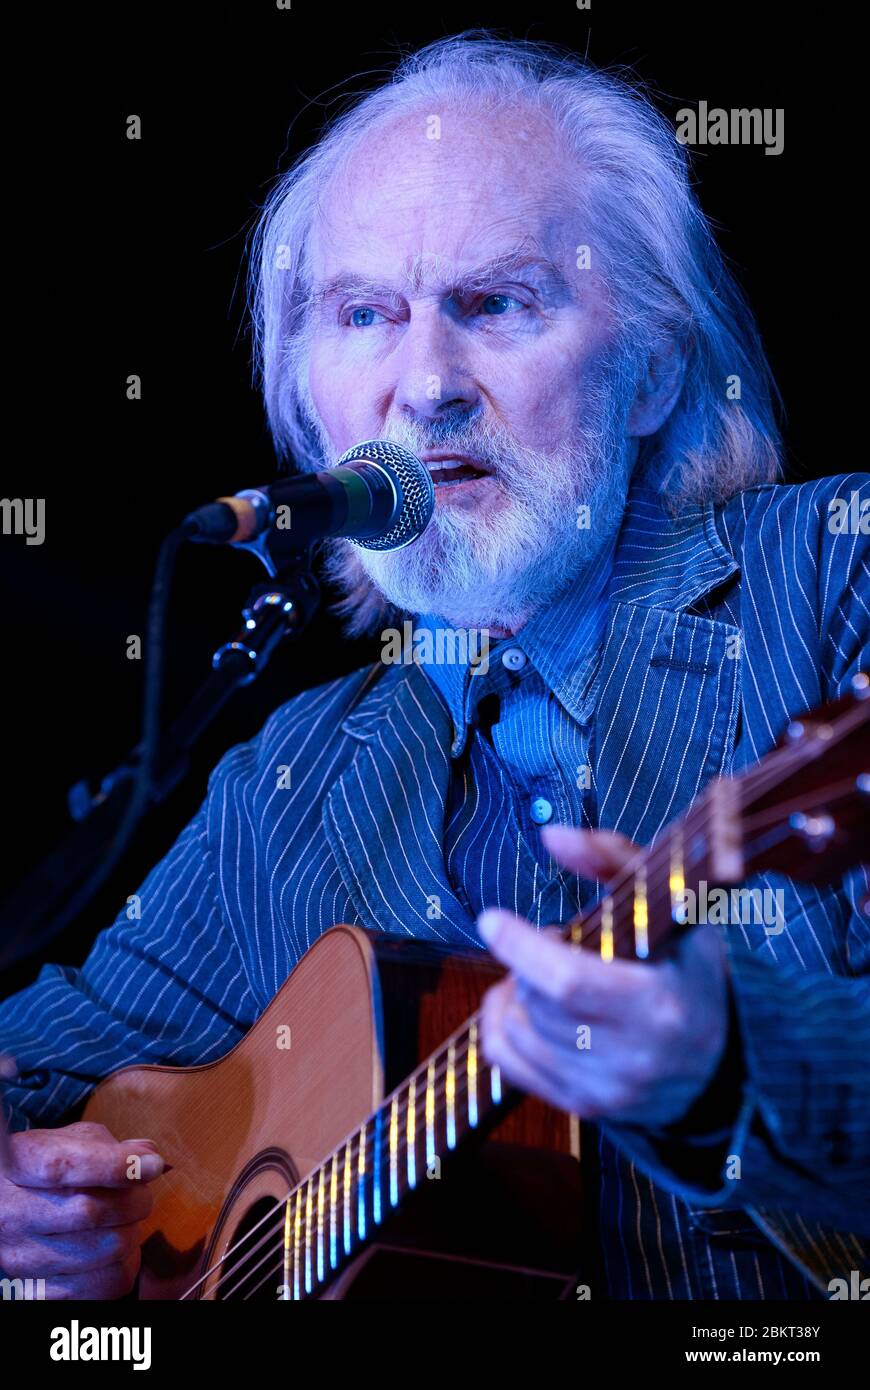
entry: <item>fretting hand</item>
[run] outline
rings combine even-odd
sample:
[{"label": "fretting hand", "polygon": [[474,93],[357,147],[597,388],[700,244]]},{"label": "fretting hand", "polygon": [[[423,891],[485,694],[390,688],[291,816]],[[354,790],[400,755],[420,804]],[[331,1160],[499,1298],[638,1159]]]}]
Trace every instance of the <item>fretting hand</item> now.
[{"label": "fretting hand", "polygon": [[[488,991],[482,1009],[482,1048],[489,1063],[499,1065],[507,1081],[581,1118],[606,1118],[616,1122],[655,1127],[679,1121],[713,1076],[725,1046],[728,1024],[727,977],[723,942],[715,927],[697,927],[683,938],[673,958],[657,963],[616,959],[609,961],[561,940],[557,930],[542,931],[510,913],[491,909],[480,916],[478,929],[494,955],[511,970],[508,977]],[[606,831],[588,832],[553,825],[542,832],[545,845],[560,865],[589,879],[611,880],[638,850],[626,838]]]}]

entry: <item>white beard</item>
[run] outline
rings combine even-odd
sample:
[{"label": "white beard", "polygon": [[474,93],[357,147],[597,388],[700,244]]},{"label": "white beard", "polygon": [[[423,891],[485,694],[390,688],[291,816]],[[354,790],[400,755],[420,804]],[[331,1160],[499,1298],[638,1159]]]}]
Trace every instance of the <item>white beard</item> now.
[{"label": "white beard", "polygon": [[[330,542],[328,571],[349,597],[343,609],[352,615],[350,597],[360,600],[360,570],[393,608],[412,614],[432,614],[454,626],[517,630],[532,612],[548,603],[612,544],[624,508],[629,476],[629,442],[623,433],[628,398],[622,373],[611,365],[605,382],[585,393],[583,415],[571,444],[547,452],[522,447],[503,427],[478,420],[467,423],[397,421],[387,426],[383,436],[417,454],[428,448],[452,448],[485,461],[492,471],[489,487],[499,487],[508,501],[486,510],[439,504],[424,534],[403,549],[378,553],[344,540]],[[315,420],[315,427],[330,467],[338,461]],[[580,526],[581,506],[590,508],[589,529]],[[372,626],[372,604],[364,622],[351,623],[351,629]]]}]

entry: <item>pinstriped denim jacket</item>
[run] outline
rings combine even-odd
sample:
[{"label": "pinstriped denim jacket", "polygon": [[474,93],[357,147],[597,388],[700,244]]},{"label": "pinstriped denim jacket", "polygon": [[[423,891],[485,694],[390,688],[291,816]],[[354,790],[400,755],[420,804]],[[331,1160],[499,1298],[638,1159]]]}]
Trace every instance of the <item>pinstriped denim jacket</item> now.
[{"label": "pinstriped denim jacket", "polygon": [[[446,707],[421,669],[415,665],[374,667],[305,692],[274,712],[257,738],[228,752],[213,772],[204,806],[139,890],[141,918],[131,922],[125,912],[98,939],[82,968],[46,966],[35,983],[0,1006],[0,1049],[17,1057],[22,1075],[5,1090],[13,1129],[55,1123],[81,1101],[96,1080],[136,1060],[189,1066],[221,1057],[252,1025],[312,939],[338,919],[430,939],[477,942],[475,926],[444,871],[442,840],[452,726]],[[616,552],[603,657],[588,696],[600,823],[642,843],[684,810],[709,778],[738,771],[771,750],[791,717],[844,692],[855,672],[870,667],[870,542],[858,525],[837,528],[835,499],[870,498],[870,476],[854,474],[795,487],[764,486],[741,493],[722,508],[705,507],[669,520],[652,492],[632,490]],[[603,1126],[612,1143],[661,1189],[676,1195],[712,1242],[755,1228],[824,1296],[832,1279],[867,1270],[870,1220],[870,924],[858,905],[867,880],[860,869],[827,890],[775,879],[785,896],[785,928],[778,936],[750,923],[727,933],[745,1079],[729,1153],[739,1157],[739,1176],[693,1187],[689,1148],[676,1165],[658,1136],[623,1126]],[[290,790],[276,790],[276,767],[291,767]],[[442,905],[437,921],[425,912],[432,894]]]}]

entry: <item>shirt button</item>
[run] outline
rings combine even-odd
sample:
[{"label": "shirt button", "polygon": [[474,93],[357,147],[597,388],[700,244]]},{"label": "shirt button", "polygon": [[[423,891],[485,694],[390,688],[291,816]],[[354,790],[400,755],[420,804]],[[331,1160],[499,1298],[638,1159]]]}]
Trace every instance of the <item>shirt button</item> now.
[{"label": "shirt button", "polygon": [[517,671],[523,668],[527,662],[527,658],[524,652],[517,648],[509,648],[502,653],[502,662],[505,667],[513,671]]},{"label": "shirt button", "polygon": [[533,821],[537,824],[546,824],[551,820],[553,813],[553,806],[547,799],[541,797],[534,799],[531,805],[531,816]]}]

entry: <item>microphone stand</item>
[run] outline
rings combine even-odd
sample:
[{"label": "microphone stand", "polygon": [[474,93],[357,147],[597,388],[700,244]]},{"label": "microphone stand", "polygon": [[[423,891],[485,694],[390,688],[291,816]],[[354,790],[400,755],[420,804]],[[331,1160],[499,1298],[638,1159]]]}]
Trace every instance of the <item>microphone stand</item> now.
[{"label": "microphone stand", "polygon": [[[275,529],[241,547],[256,554],[271,577],[253,588],[242,611],[243,627],[214,653],[211,674],[163,736],[157,727],[162,652],[154,652],[158,679],[146,683],[143,739],[120,764],[95,785],[86,778],[69,789],[68,806],[76,823],[60,843],[0,905],[0,967],[6,968],[52,940],[80,915],[121,859],[143,815],[166,799],[187,774],[192,748],[236,690],[256,680],[283,639],[300,637],[319,608],[319,584],[311,569],[311,548],[297,549],[286,531]],[[173,558],[185,536],[180,529],[163,542],[151,604],[157,599],[159,632],[154,647],[162,647],[162,621]]]}]

